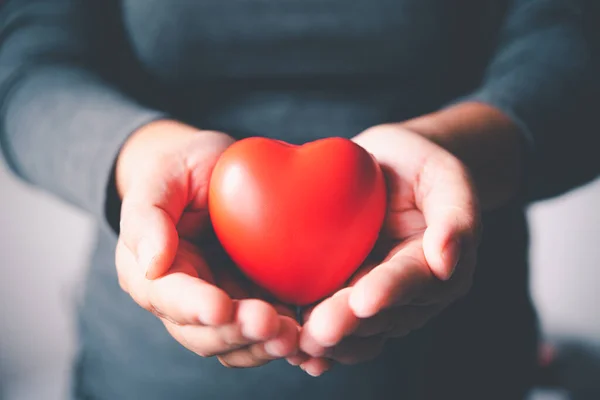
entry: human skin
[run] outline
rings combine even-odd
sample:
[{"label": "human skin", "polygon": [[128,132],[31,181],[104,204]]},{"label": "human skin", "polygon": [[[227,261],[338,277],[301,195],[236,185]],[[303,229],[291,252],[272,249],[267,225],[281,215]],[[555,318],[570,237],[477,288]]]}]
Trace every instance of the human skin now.
[{"label": "human skin", "polygon": [[175,121],[161,120],[149,124],[136,131],[124,144],[116,162],[116,181],[117,191],[122,200],[120,231],[116,254],[116,264],[120,285],[140,306],[156,315],[164,324],[169,333],[183,346],[203,357],[216,357],[227,367],[256,367],[278,358],[293,355],[297,350],[299,327],[290,309],[263,299],[265,295],[234,271],[218,261],[219,265],[210,264],[209,257],[218,252],[210,241],[210,231],[207,208],[208,184],[213,167],[219,156],[234,140],[225,133],[199,130]]},{"label": "human skin", "polygon": [[480,212],[499,207],[512,200],[518,191],[520,180],[522,142],[517,126],[499,110],[481,103],[463,103],[447,109],[402,123],[381,125],[368,129],[353,139],[376,157],[385,170],[389,191],[389,207],[382,236],[371,259],[358,271],[347,287],[307,311],[300,339],[301,353],[287,360],[314,376],[320,375],[335,363],[356,364],[376,357],[381,351],[386,340],[401,337],[420,328],[451,304],[469,291],[475,269],[481,226]]},{"label": "human skin", "polygon": [[469,290],[475,268],[481,222],[480,211],[500,207],[514,197],[520,184],[521,146],[518,128],[508,117],[492,107],[477,103],[463,103],[450,108],[405,122],[372,127],[352,139],[373,154],[385,171],[389,193],[389,207],[381,238],[368,262],[357,272],[346,288],[305,311],[303,327],[297,324],[290,309],[274,302],[231,269],[211,267],[205,255],[211,251],[201,239],[209,232],[207,209],[207,191],[211,170],[220,155],[234,140],[222,132],[201,131],[174,121],[156,121],[135,132],[125,144],[117,160],[116,185],[122,200],[121,227],[116,261],[121,285],[136,302],[159,317],[173,337],[186,347],[204,357],[216,356],[225,365],[231,367],[256,367],[282,357],[314,376],[320,375],[335,363],[354,364],[377,357],[386,340],[403,336],[420,327]]}]

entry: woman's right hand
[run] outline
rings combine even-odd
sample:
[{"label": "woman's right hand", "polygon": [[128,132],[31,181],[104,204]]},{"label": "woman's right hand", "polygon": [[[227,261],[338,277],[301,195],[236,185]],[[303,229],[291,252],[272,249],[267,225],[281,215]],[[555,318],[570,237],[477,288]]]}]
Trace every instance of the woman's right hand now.
[{"label": "woman's right hand", "polygon": [[119,154],[116,167],[116,186],[122,201],[120,231],[116,254],[116,263],[121,287],[142,307],[159,317],[171,335],[185,347],[203,357],[216,356],[223,365],[230,367],[253,367],[263,365],[272,360],[293,355],[297,350],[299,328],[291,310],[254,297],[259,291],[242,278],[236,270],[226,265],[208,265],[206,256],[214,250],[215,243],[207,239],[211,234],[207,205],[209,181],[212,170],[221,153],[234,142],[232,138],[220,132],[202,131],[174,121],[163,120],[151,123],[141,128],[130,137]]}]

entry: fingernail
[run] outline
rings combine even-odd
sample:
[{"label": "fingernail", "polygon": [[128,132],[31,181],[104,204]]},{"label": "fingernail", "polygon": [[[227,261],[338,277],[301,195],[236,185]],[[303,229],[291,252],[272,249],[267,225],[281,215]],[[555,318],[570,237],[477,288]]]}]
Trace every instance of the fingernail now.
[{"label": "fingernail", "polygon": [[153,247],[147,239],[142,239],[139,244],[137,250],[137,261],[139,265],[143,270],[146,275],[153,260],[155,256],[155,252]]},{"label": "fingernail", "polygon": [[321,374],[317,369],[308,367],[304,370],[307,374],[313,377],[319,377]]},{"label": "fingernail", "polygon": [[446,246],[442,253],[442,258],[445,263],[450,266],[450,272],[446,279],[447,280],[451,278],[455,271],[460,259],[461,247],[461,243],[456,239],[452,239]]}]

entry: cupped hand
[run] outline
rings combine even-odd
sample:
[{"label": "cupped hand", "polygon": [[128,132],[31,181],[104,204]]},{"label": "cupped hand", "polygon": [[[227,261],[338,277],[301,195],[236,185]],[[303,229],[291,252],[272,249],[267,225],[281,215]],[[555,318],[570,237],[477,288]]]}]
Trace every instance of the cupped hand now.
[{"label": "cupped hand", "polygon": [[351,280],[348,286],[307,311],[300,338],[301,353],[287,359],[291,364],[299,365],[311,375],[319,375],[331,367],[332,363],[354,364],[372,359],[381,352],[387,340],[404,336],[422,327],[449,305],[467,293],[471,285],[475,267],[480,227],[480,218],[477,198],[468,172],[461,162],[447,151],[425,138],[397,125],[383,125],[368,129],[353,140],[374,155],[384,170],[388,184],[389,202],[388,211],[380,239],[370,258]]},{"label": "cupped hand", "polygon": [[223,365],[230,367],[254,367],[296,353],[299,328],[290,309],[265,301],[263,294],[230,266],[212,237],[207,208],[208,186],[212,170],[219,156],[234,140],[221,132],[201,131],[173,121],[157,121],[137,130],[125,144],[117,160],[116,173],[117,190],[122,199],[120,231],[116,254],[116,263],[120,285],[140,306],[156,315],[175,339],[186,348],[203,357],[216,356]]}]

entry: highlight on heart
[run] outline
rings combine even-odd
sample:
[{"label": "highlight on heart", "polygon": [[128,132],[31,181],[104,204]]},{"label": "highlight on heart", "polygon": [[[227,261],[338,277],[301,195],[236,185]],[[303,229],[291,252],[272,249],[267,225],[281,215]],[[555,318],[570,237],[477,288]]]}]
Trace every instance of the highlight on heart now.
[{"label": "highlight on heart", "polygon": [[211,176],[209,194],[209,214],[216,234],[226,252],[247,277],[283,302],[295,305],[307,305],[330,295],[344,284],[364,261],[376,243],[386,212],[386,190],[384,176],[378,163],[367,151],[349,139],[339,138],[325,138],[301,145],[292,145],[281,141],[258,137],[253,137],[238,141],[227,149],[218,160]]}]

